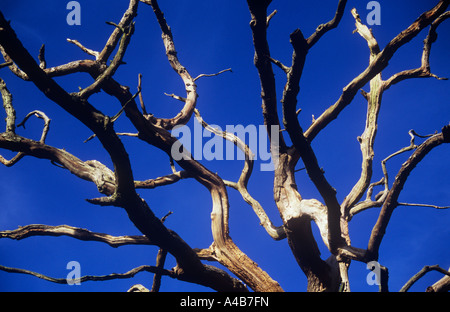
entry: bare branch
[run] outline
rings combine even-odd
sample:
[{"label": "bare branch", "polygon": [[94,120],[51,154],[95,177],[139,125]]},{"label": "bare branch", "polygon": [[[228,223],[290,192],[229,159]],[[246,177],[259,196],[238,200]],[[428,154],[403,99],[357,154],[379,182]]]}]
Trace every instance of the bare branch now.
[{"label": "bare branch", "polygon": [[307,53],[307,43],[301,31],[298,29],[290,34],[290,40],[293,47],[292,64],[291,68],[287,75],[287,81],[283,91],[282,103],[283,119],[283,123],[296,150],[298,152],[304,163],[309,177],[321,195],[325,203],[327,211],[327,231],[328,237],[326,240],[330,247],[333,253],[344,244],[341,234],[340,218],[341,216],[340,205],[336,197],[336,191],[329,183],[325,177],[323,170],[319,166],[317,158],[299,123],[296,112],[297,98],[300,89],[299,85]]},{"label": "bare branch", "polygon": [[13,62],[6,62],[1,64],[0,65],[0,69],[6,67],[10,66],[14,64]]},{"label": "bare branch", "polygon": [[96,241],[105,243],[115,248],[126,245],[154,245],[154,242],[145,236],[114,236],[107,234],[89,231],[89,230],[66,225],[52,226],[40,224],[32,224],[25,226],[17,228],[19,229],[8,231],[0,231],[0,238],[8,238],[16,240],[21,240],[33,236],[67,236],[84,241]]},{"label": "bare branch", "polygon": [[384,177],[385,191],[389,191],[389,186],[388,175],[386,167],[386,162],[393,157],[403,153],[409,151],[416,149],[418,147],[415,143],[415,134],[414,130],[409,130],[409,134],[411,138],[410,145],[401,149],[398,151],[390,155],[381,161]]},{"label": "bare branch", "polygon": [[[380,111],[382,94],[383,92],[381,72],[370,80],[370,93],[363,92],[363,96],[367,99],[367,112],[365,128],[363,134],[358,139],[362,154],[362,169],[359,179],[345,199],[342,204],[341,210],[344,215],[348,215],[350,209],[358,202],[369,187],[372,176],[372,168],[374,153],[374,146],[378,125],[378,116]],[[378,44],[372,33],[368,27],[362,24],[359,16],[355,9],[352,9],[352,14],[355,19],[356,31],[367,41],[370,51],[370,62],[371,64],[380,51]]]},{"label": "bare branch", "polygon": [[39,64],[39,65],[41,69],[45,69],[46,68],[45,51],[45,46],[43,43],[41,47],[39,50],[38,59],[40,63]]},{"label": "bare branch", "polygon": [[[175,272],[160,269],[153,266],[143,265],[124,273],[114,273],[107,275],[98,276],[90,275],[83,276],[78,279],[74,279],[74,282],[98,281],[104,281],[116,279],[121,279],[130,278],[134,277],[137,273],[144,272],[157,273],[163,275],[170,276],[175,278],[176,276]],[[7,267],[0,264],[0,270],[11,273],[18,273],[30,275],[55,283],[60,284],[68,284],[69,281],[65,278],[55,278],[51,277],[35,272],[23,269]]]},{"label": "bare branch", "polygon": [[337,102],[330,107],[305,131],[305,135],[308,140],[312,141],[318,133],[328,125],[332,120],[336,119],[340,112],[352,101],[358,90],[359,90],[376,75],[386,68],[389,61],[397,50],[415,37],[423,29],[429,25],[443,13],[449,4],[447,0],[441,0],[434,8],[424,13],[406,29],[399,34],[387,44],[385,48],[376,56],[371,64],[358,76],[351,81],[343,90],[343,92]]},{"label": "bare branch", "polygon": [[[271,131],[270,130],[272,126],[281,128],[277,108],[277,104],[276,85],[273,71],[270,59],[270,52],[269,45],[267,41],[267,8],[271,1],[262,1],[246,0],[251,14],[251,19],[250,26],[252,31],[253,43],[255,49],[254,64],[258,71],[261,84],[262,110],[265,125],[268,130],[269,139],[272,143]],[[279,143],[279,151],[280,153],[285,151],[287,147],[283,137],[279,132],[275,141]]]},{"label": "bare branch", "polygon": [[97,61],[99,58],[100,53],[96,51],[89,49],[83,46],[79,41],[67,38],[66,40],[70,43],[74,44],[78,47],[84,52],[95,57]]},{"label": "bare branch", "polygon": [[177,73],[183,81],[187,93],[185,104],[179,113],[174,117],[170,119],[161,118],[157,118],[150,115],[147,116],[151,122],[167,130],[172,130],[174,126],[186,124],[190,119],[193,113],[193,109],[195,108],[197,100],[197,94],[195,81],[184,66],[180,62],[178,58],[173,39],[172,33],[162,12],[156,0],[150,1],[142,1],[152,6],[155,15],[162,31],[162,36],[166,52],[166,55],[171,66]]},{"label": "bare branch", "polygon": [[15,132],[16,125],[15,124],[16,116],[16,112],[13,106],[12,101],[12,96],[8,89],[4,80],[0,78],[0,92],[2,97],[3,105],[4,108],[6,113],[6,132],[14,134]]},{"label": "bare branch", "polygon": [[36,116],[36,117],[44,120],[44,126],[41,137],[40,141],[41,143],[45,143],[45,140],[47,136],[49,130],[50,122],[51,121],[46,114],[40,111],[36,110],[33,111],[27,114],[23,121],[19,124],[16,126],[19,127],[21,126],[25,128],[25,124],[28,119],[33,115]]},{"label": "bare branch", "polygon": [[437,271],[448,276],[450,276],[450,271],[448,271],[442,268],[438,265],[434,265],[428,266],[426,265],[405,284],[399,291],[400,292],[407,292],[413,285],[415,283],[427,273],[431,271]]},{"label": "bare branch", "polygon": [[110,122],[114,123],[121,115],[125,109],[127,105],[133,101],[135,101],[134,100],[139,93],[140,95],[141,90],[139,90],[123,105],[122,106],[118,113],[110,119]]},{"label": "bare branch", "polygon": [[271,58],[273,57],[268,56],[269,60],[276,65],[281,69],[287,74],[288,74],[291,68],[287,66],[286,66],[283,64],[278,60]]},{"label": "bare branch", "polygon": [[146,110],[142,94],[141,79],[142,81],[142,74],[139,74],[138,77],[138,85],[137,90],[139,94],[139,99],[142,111],[144,115],[148,115],[147,111]]},{"label": "bare branch", "polygon": [[238,137],[230,132],[220,131],[208,125],[200,115],[198,109],[194,109],[195,116],[200,124],[207,130],[235,144],[245,155],[245,164],[239,179],[237,183],[228,181],[224,181],[226,185],[239,191],[244,200],[251,206],[258,217],[261,225],[265,228],[267,232],[273,239],[278,240],[284,239],[287,236],[283,227],[275,227],[270,220],[260,203],[251,196],[248,191],[247,186],[249,180],[252,172],[254,159],[254,155],[247,144],[246,144]]},{"label": "bare branch", "polygon": [[23,158],[26,154],[22,152],[18,152],[12,159],[8,160],[4,158],[4,157],[0,155],[0,163],[1,163],[7,167],[10,167],[17,163],[19,160]]},{"label": "bare branch", "polygon": [[228,71],[231,72],[232,72],[231,68],[227,68],[229,69],[222,70],[217,73],[213,74],[201,74],[197,76],[197,77],[192,80],[195,81],[200,78],[205,77],[210,77],[217,76],[223,73]]},{"label": "bare branch", "polygon": [[274,10],[272,13],[267,16],[267,20],[266,21],[267,27],[269,27],[269,24],[271,20],[275,15],[277,12],[277,10]]},{"label": "bare branch", "polygon": [[317,28],[315,32],[307,39],[308,49],[309,49],[328,31],[337,27],[343,15],[347,1],[348,0],[340,0],[338,4],[334,18],[325,24],[320,24]]},{"label": "bare branch", "polygon": [[[160,249],[158,252],[156,260],[156,267],[160,269],[164,269],[165,260],[167,255],[167,251]],[[158,273],[154,275],[153,283],[152,287],[151,292],[159,292],[159,291],[161,284],[161,279],[162,275]]]},{"label": "bare branch", "polygon": [[[176,258],[178,265],[177,273],[180,279],[198,283],[217,290],[225,290],[246,291],[247,289],[242,283],[232,278],[222,270],[203,265],[190,246],[185,242],[174,232],[166,228],[150,209],[146,202],[139,197],[136,192],[129,157],[122,143],[115,133],[113,125],[108,118],[86,101],[66,92],[39,67],[23,46],[8,23],[0,12],[0,44],[8,54],[27,75],[32,82],[49,98],[79,120],[95,133],[110,156],[114,166],[115,186],[110,201],[126,209],[129,217],[139,231],[148,237],[152,237],[159,246],[165,249]],[[258,288],[259,282],[251,283],[258,289],[281,289],[278,284],[273,280],[233,244],[226,231],[225,242],[219,241],[217,243],[223,255],[227,255],[223,260],[234,264],[235,270],[239,275],[243,274],[251,279],[258,275],[264,282],[262,287]],[[138,130],[140,138],[148,140],[163,150],[169,149],[174,140],[163,128],[155,127],[144,118],[133,101],[125,111]],[[216,203],[216,195],[221,196],[220,207],[216,206],[220,211],[227,198],[226,193],[222,192],[225,188],[218,177],[192,161],[179,162],[193,171],[200,169],[202,173],[203,183],[210,183],[216,188],[212,192]],[[111,79],[107,79],[102,87],[107,92],[117,97],[123,106],[130,98],[128,90]],[[0,143],[9,148],[29,148],[31,144],[22,144],[24,140],[20,142],[12,142],[1,136]],[[94,66],[91,74],[98,77],[103,73],[101,69]],[[243,258],[247,264],[247,270],[241,274],[236,269],[242,270],[242,262]],[[188,89],[188,99],[193,95],[191,99],[196,98],[196,94]],[[49,154],[40,155],[34,151],[30,151],[42,159]],[[40,143],[36,146],[44,150],[48,147]],[[216,220],[223,224],[224,219],[220,216]],[[131,0],[130,5],[138,2]],[[159,135],[155,139],[155,131]],[[181,69],[180,74],[186,75]],[[179,124],[177,120],[173,125]],[[195,85],[192,90],[195,91]],[[152,140],[148,139],[153,136]]]},{"label": "bare branch", "polygon": [[78,96],[83,99],[86,99],[94,93],[99,91],[104,81],[112,77],[118,68],[121,64],[131,37],[134,32],[134,23],[130,23],[125,29],[118,25],[115,26],[121,29],[122,36],[117,53],[111,63],[96,79],[94,83],[79,92]]},{"label": "bare branch", "polygon": [[432,285],[428,287],[427,286],[426,292],[446,292],[450,291],[450,276],[448,275],[446,275]]},{"label": "bare branch", "polygon": [[170,94],[164,93],[165,95],[173,98],[185,103],[187,100],[186,98],[173,94],[174,93]]},{"label": "bare branch", "polygon": [[443,127],[441,133],[434,135],[418,146],[416,150],[402,166],[397,175],[391,189],[390,189],[379,215],[378,219],[372,231],[369,241],[368,248],[368,252],[374,259],[378,259],[378,250],[385,233],[390,218],[394,210],[398,205],[398,198],[409,175],[416,166],[432,149],[444,143],[450,143],[450,126],[448,125]]},{"label": "bare branch", "polygon": [[421,62],[421,67],[414,69],[406,70],[392,75],[389,79],[384,82],[384,89],[386,90],[395,84],[401,81],[412,78],[435,78],[439,80],[449,80],[446,78],[442,78],[435,75],[430,72],[430,65],[429,61],[431,48],[432,43],[436,42],[437,36],[436,30],[440,23],[450,17],[450,11],[447,11],[439,16],[431,25],[427,36],[424,41],[424,45]]},{"label": "bare branch", "polygon": [[122,34],[121,29],[127,28],[132,22],[134,18],[137,14],[137,10],[139,2],[139,0],[130,0],[129,5],[127,9],[124,13],[118,25],[120,27],[116,27],[108,39],[104,47],[97,58],[98,62],[102,63],[106,63],[107,60],[111,54],[115,49],[120,39]]},{"label": "bare branch", "polygon": [[427,204],[409,203],[398,203],[398,206],[407,206],[422,207],[426,207],[438,209],[449,209],[450,207],[450,206],[440,206]]},{"label": "bare branch", "polygon": [[[17,66],[6,52],[2,46],[0,44],[0,51],[6,63],[3,63],[2,66],[8,66],[11,71],[12,72],[18,77],[24,80],[29,80],[29,78],[27,74],[26,74],[20,69]],[[5,65],[8,64],[10,65]]]},{"label": "bare branch", "polygon": [[156,178],[157,179],[151,179],[143,181],[135,181],[135,187],[141,189],[152,189],[157,187],[162,186],[173,184],[183,179],[190,178],[192,177],[187,171],[183,170],[184,171],[179,171],[172,174]]}]

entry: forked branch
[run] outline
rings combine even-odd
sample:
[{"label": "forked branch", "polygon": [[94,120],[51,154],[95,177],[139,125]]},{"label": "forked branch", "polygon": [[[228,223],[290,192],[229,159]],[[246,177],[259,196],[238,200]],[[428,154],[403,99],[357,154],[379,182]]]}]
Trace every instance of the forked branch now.
[{"label": "forked branch", "polygon": [[253,169],[254,155],[247,144],[246,144],[237,136],[229,132],[217,130],[206,123],[200,115],[199,109],[195,109],[194,111],[198,122],[207,130],[235,144],[245,155],[245,164],[239,179],[238,182],[224,181],[224,184],[235,189],[240,193],[243,198],[253,209],[260,221],[260,223],[271,237],[276,240],[281,240],[287,236],[283,227],[275,227],[267,215],[260,203],[251,196],[248,191],[247,186],[250,177]]},{"label": "forked branch", "polygon": [[388,224],[391,216],[394,210],[398,205],[398,198],[409,175],[416,166],[431,150],[444,143],[450,143],[450,125],[442,127],[442,132],[432,136],[423,143],[417,147],[415,151],[403,165],[399,171],[382,207],[377,221],[372,231],[368,246],[368,252],[374,259],[378,259],[378,250],[385,233]]}]

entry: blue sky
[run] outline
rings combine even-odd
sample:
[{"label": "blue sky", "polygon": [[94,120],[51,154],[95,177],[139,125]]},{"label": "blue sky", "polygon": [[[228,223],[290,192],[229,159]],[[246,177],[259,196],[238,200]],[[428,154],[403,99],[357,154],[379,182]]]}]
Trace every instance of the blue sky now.
[{"label": "blue sky", "polygon": [[[263,125],[258,74],[253,64],[253,48],[246,1],[179,1],[175,2],[159,1],[172,30],[180,61],[193,76],[232,68],[233,72],[198,80],[198,107],[206,122],[221,125]],[[26,157],[9,169],[0,165],[0,230],[11,230],[23,225],[39,223],[51,225],[68,224],[114,235],[140,235],[121,208],[92,206],[84,200],[99,196],[95,185],[80,179],[46,161]],[[69,26],[66,22],[66,1],[23,1],[3,0],[0,8],[30,53],[37,58],[39,48],[45,42],[47,67],[90,57],[65,39],[76,39],[90,49],[101,50],[112,30],[104,21],[118,22],[128,5],[128,1],[81,1],[81,26]],[[369,12],[366,8],[367,1],[349,1],[339,27],[325,35],[308,53],[297,104],[302,108],[299,118],[304,127],[338,99],[344,86],[366,68],[369,58],[367,43],[357,34],[351,34],[355,28],[350,9],[356,7],[363,20]],[[154,265],[157,247],[125,246],[115,249],[101,243],[80,241],[64,237],[34,237],[19,241],[0,239],[0,264],[36,271],[53,277],[65,277],[69,272],[65,266],[72,259],[81,263],[81,275],[100,275],[126,271],[143,264]],[[373,182],[382,178],[380,161],[409,143],[408,130],[413,129],[420,134],[431,134],[450,122],[449,82],[432,79],[415,79],[399,83],[384,93],[375,148]],[[450,267],[449,230],[449,211],[418,207],[398,207],[392,217],[380,250],[380,262],[390,270],[390,289],[394,292],[425,265],[439,264],[443,268]],[[172,117],[181,109],[181,103],[166,96],[164,92],[184,96],[184,86],[178,76],[170,67],[165,56],[159,27],[150,7],[140,3],[135,32],[124,59],[127,64],[120,67],[115,76],[120,83],[136,91],[138,72],[143,74],[143,95],[148,111],[159,117]],[[230,234],[235,243],[288,291],[306,290],[306,279],[292,256],[286,240],[275,242],[266,233],[251,209],[235,190],[229,189],[230,204]],[[360,176],[361,152],[356,138],[364,130],[366,101],[358,94],[351,104],[314,140],[313,147],[329,181],[338,191],[338,198],[341,202]],[[163,217],[169,210],[174,212],[166,221],[167,227],[175,230],[194,248],[206,248],[211,244],[210,217],[211,201],[208,191],[194,180],[183,180],[174,185],[139,192],[158,216]],[[83,143],[91,132],[39,92],[33,84],[22,81],[3,68],[0,73],[12,94],[18,121],[35,108],[44,111],[52,120],[46,144],[65,149],[83,160],[96,159],[111,167],[111,162],[96,139]],[[320,1],[273,1],[268,10],[278,10],[269,27],[268,36],[272,56],[289,65],[292,51],[288,35],[298,27],[308,37],[319,24],[332,19],[338,0]],[[448,146],[443,145],[432,151],[412,173],[400,198],[401,202],[422,203],[445,206],[450,204]],[[32,277],[0,272],[0,291],[124,291],[137,282],[151,288],[153,275],[141,272],[132,279],[103,282],[87,282],[79,286],[58,285]],[[381,25],[371,26],[381,48],[438,1],[381,1]],[[135,138],[124,137],[123,141],[130,155],[136,180],[153,178],[171,173],[167,155]],[[254,170],[248,190],[260,202],[276,225],[282,224],[273,200],[273,173]],[[419,67],[426,30],[397,52],[383,73],[384,80],[398,71]],[[438,76],[450,77],[450,64],[448,60],[450,24],[447,20],[438,29],[438,38],[431,50],[431,71]],[[355,216],[349,226],[353,246],[365,248],[379,211],[372,209]],[[226,180],[237,180],[243,165],[239,160],[203,161],[203,164]],[[377,287],[367,285],[365,263],[352,262],[350,272],[351,289],[355,291],[377,291]],[[111,117],[121,108],[117,100],[104,94],[95,94],[89,102]],[[55,79],[70,93],[91,83],[93,79],[84,73]],[[203,287],[163,278],[161,291],[209,291]],[[303,170],[295,175],[303,198],[321,198]],[[18,134],[39,140],[43,121],[31,117],[25,130],[18,128]],[[430,273],[411,290],[422,291],[442,276]],[[391,182],[407,155],[402,155],[388,162]],[[115,125],[118,132],[133,132],[132,124],[122,117]],[[274,67],[280,97],[285,83],[285,74]],[[330,254],[316,236],[325,258]],[[1,149],[0,154],[10,159],[14,154]],[[168,256],[166,267],[174,266],[174,259]]]}]

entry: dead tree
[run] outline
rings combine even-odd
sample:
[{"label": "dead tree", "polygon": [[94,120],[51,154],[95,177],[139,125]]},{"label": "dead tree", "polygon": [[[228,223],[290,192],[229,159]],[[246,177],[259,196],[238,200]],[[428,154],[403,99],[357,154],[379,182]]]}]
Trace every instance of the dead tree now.
[{"label": "dead tree", "polygon": [[[143,270],[156,274],[152,291],[158,291],[161,276],[168,276],[186,282],[200,284],[218,291],[283,291],[282,286],[235,244],[230,235],[228,187],[237,190],[253,209],[267,233],[275,240],[288,243],[294,257],[308,281],[307,291],[350,291],[348,268],[352,260],[366,263],[379,260],[379,249],[392,214],[398,205],[413,205],[397,201],[410,173],[430,151],[441,144],[450,142],[450,125],[439,125],[441,131],[428,136],[422,143],[416,145],[415,140],[422,137],[412,130],[410,145],[385,158],[382,163],[384,176],[374,183],[372,175],[375,139],[382,96],[387,89],[404,80],[415,78],[441,78],[431,73],[429,58],[432,45],[437,38],[436,28],[450,16],[448,0],[441,0],[381,48],[370,30],[361,20],[355,8],[351,10],[358,34],[369,44],[370,61],[367,67],[344,87],[337,101],[306,126],[299,123],[297,101],[304,66],[310,49],[329,32],[338,26],[347,7],[345,0],[339,0],[333,20],[318,26],[315,32],[306,38],[299,28],[290,33],[293,60],[288,66],[271,56],[267,37],[270,21],[277,12],[267,12],[272,0],[247,0],[251,17],[250,25],[255,53],[254,60],[261,86],[262,112],[270,143],[270,150],[275,161],[273,194],[282,222],[281,226],[274,225],[257,199],[252,196],[247,188],[254,164],[253,152],[237,135],[216,129],[203,120],[196,106],[198,95],[196,80],[207,75],[192,76],[178,58],[174,36],[156,0],[130,0],[129,6],[118,23],[109,23],[115,27],[102,50],[94,52],[76,40],[68,40],[93,57],[47,68],[43,45],[36,61],[24,46],[4,16],[0,13],[0,48],[5,61],[0,67],[8,67],[18,77],[35,85],[50,101],[55,103],[79,121],[94,134],[88,139],[98,139],[110,158],[114,168],[110,168],[96,160],[84,161],[65,150],[46,144],[50,120],[43,111],[32,111],[17,125],[12,97],[4,81],[0,79],[0,86],[6,117],[6,129],[0,136],[0,148],[18,153],[9,161],[0,155],[0,161],[7,167],[13,166],[25,156],[48,160],[79,178],[94,183],[102,197],[87,200],[93,205],[122,207],[142,236],[114,236],[65,225],[57,226],[34,224],[0,232],[0,238],[23,239],[32,236],[67,236],[86,241],[98,241],[116,247],[128,244],[154,245],[160,249],[155,265],[143,265],[125,273],[100,276],[83,276],[80,282],[131,277]],[[130,86],[122,85],[115,73],[122,64],[136,26],[134,21],[141,1],[144,5],[140,10],[152,9],[160,28],[168,62],[184,84],[186,95],[168,95],[182,102],[183,108],[172,118],[161,118],[147,112],[144,102],[140,74],[137,92],[132,94]],[[367,101],[367,116],[364,132],[358,138],[362,155],[362,169],[359,179],[342,202],[338,201],[335,188],[329,183],[311,145],[315,138],[352,102],[359,90]],[[212,198],[211,227],[213,242],[208,248],[192,248],[174,231],[165,226],[164,219],[159,219],[139,193],[139,189],[152,189],[175,183],[186,178],[205,186]],[[238,181],[226,181],[196,160],[170,132],[176,127],[187,124],[193,117],[216,136],[234,143],[245,155],[244,167]],[[171,160],[172,174],[139,182],[134,178],[130,158],[120,137],[127,135],[166,152]],[[394,54],[424,29],[428,29],[419,68],[399,72],[384,80],[381,75]],[[378,219],[371,232],[367,248],[352,246],[348,224],[357,213],[376,207],[380,208]],[[52,78],[72,75],[85,72],[93,78],[92,84],[70,94]],[[321,199],[306,199],[295,179],[296,165],[301,160]],[[16,131],[17,126],[24,125],[33,115],[45,121],[40,141],[21,136]],[[104,92],[118,100],[117,114],[110,117],[97,108],[90,97],[97,92]],[[413,152],[399,170],[391,186],[385,164],[390,158],[407,151]],[[322,259],[310,222],[316,222],[323,241],[332,255],[327,259]],[[0,266],[3,271],[29,274],[57,283],[67,283],[66,279],[50,277],[23,269]],[[285,75],[285,86],[282,93],[280,114],[273,65]],[[127,118],[136,129],[136,133],[122,133],[114,126],[117,118]],[[432,268],[449,276],[448,270],[428,266],[411,280],[405,289]],[[171,269],[163,268],[167,253],[176,258],[177,266]],[[387,290],[388,280],[387,268],[382,267],[380,290]],[[229,270],[235,277],[213,265],[205,264],[203,260],[218,262]],[[172,151],[175,144],[183,156],[173,160]],[[373,199],[373,189],[381,185],[384,189]],[[440,287],[432,290],[449,289],[447,277]],[[130,291],[147,290],[142,286],[135,286]],[[432,205],[421,205],[437,208],[449,208]],[[370,91],[362,91],[368,84]]]}]

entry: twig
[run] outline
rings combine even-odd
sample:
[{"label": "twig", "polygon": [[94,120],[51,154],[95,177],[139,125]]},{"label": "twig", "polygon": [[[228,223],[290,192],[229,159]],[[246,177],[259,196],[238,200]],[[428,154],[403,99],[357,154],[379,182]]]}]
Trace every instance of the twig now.
[{"label": "twig", "polygon": [[170,94],[164,93],[165,95],[173,98],[183,102],[186,102],[187,99],[183,97],[173,94],[174,93]]},{"label": "twig", "polygon": [[111,124],[112,123],[116,121],[118,119],[125,109],[127,105],[135,99],[137,95],[141,93],[141,90],[138,90],[137,93],[134,94],[121,108],[117,114],[110,119]]},{"label": "twig", "polygon": [[17,163],[17,162],[23,158],[26,154],[22,152],[18,152],[12,159],[8,160],[4,158],[4,157],[0,155],[0,163],[1,163],[7,167],[10,167]]},{"label": "twig", "polygon": [[280,61],[273,58],[269,56],[268,55],[268,59],[277,66],[281,69],[287,74],[288,74],[291,68],[287,66],[286,66],[281,62]]},{"label": "twig", "polygon": [[43,43],[41,47],[39,50],[38,59],[40,63],[39,62],[39,66],[41,69],[45,69],[46,68],[45,51],[45,46]]},{"label": "twig", "polygon": [[[120,133],[116,133],[116,135],[121,136],[127,136],[134,137],[138,137],[138,133],[122,133],[118,132]],[[96,134],[92,134],[91,136],[86,139],[86,140],[82,142],[85,143],[86,143],[96,137]]]},{"label": "twig", "polygon": [[147,111],[146,110],[142,94],[141,79],[142,81],[142,74],[139,74],[138,77],[138,85],[137,89],[139,93],[139,99],[142,111],[144,115],[148,115]]},{"label": "twig", "polygon": [[23,126],[21,127],[25,128],[25,124],[28,119],[33,115],[37,117],[38,118],[43,119],[45,124],[43,129],[40,141],[41,143],[45,143],[45,140],[47,136],[49,130],[51,118],[50,120],[47,115],[44,113],[40,111],[36,110],[33,111],[27,114],[23,121],[16,126],[18,127]]},{"label": "twig", "polygon": [[274,10],[272,13],[267,16],[266,23],[267,26],[265,27],[269,27],[270,20],[274,17],[277,12],[277,10]]},{"label": "twig", "polygon": [[[410,145],[406,147],[405,147],[383,159],[381,163],[384,176],[384,178],[385,190],[388,191],[389,189],[388,175],[386,167],[386,162],[393,157],[403,153],[409,151],[416,149],[417,149],[418,145],[415,144],[415,140],[416,132],[413,130],[411,130],[407,133],[411,136]],[[433,135],[428,135],[430,136],[418,136],[421,137],[429,137]]]},{"label": "twig", "polygon": [[226,69],[222,70],[217,73],[213,74],[201,74],[197,76],[197,77],[193,79],[194,82],[200,78],[205,77],[210,77],[217,76],[223,73],[228,71],[231,72],[232,72],[231,68]]},{"label": "twig", "polygon": [[98,60],[100,53],[96,51],[89,49],[83,46],[79,41],[67,38],[66,40],[70,43],[74,44],[78,47],[84,52],[95,57],[96,59],[97,60]]},{"label": "twig", "polygon": [[449,209],[450,207],[450,206],[440,206],[427,204],[409,203],[398,203],[398,206],[407,206],[424,207],[428,207],[438,209]]},{"label": "twig", "polygon": [[6,67],[10,66],[14,64],[12,61],[8,61],[10,62],[7,62],[0,64],[0,69]]}]

